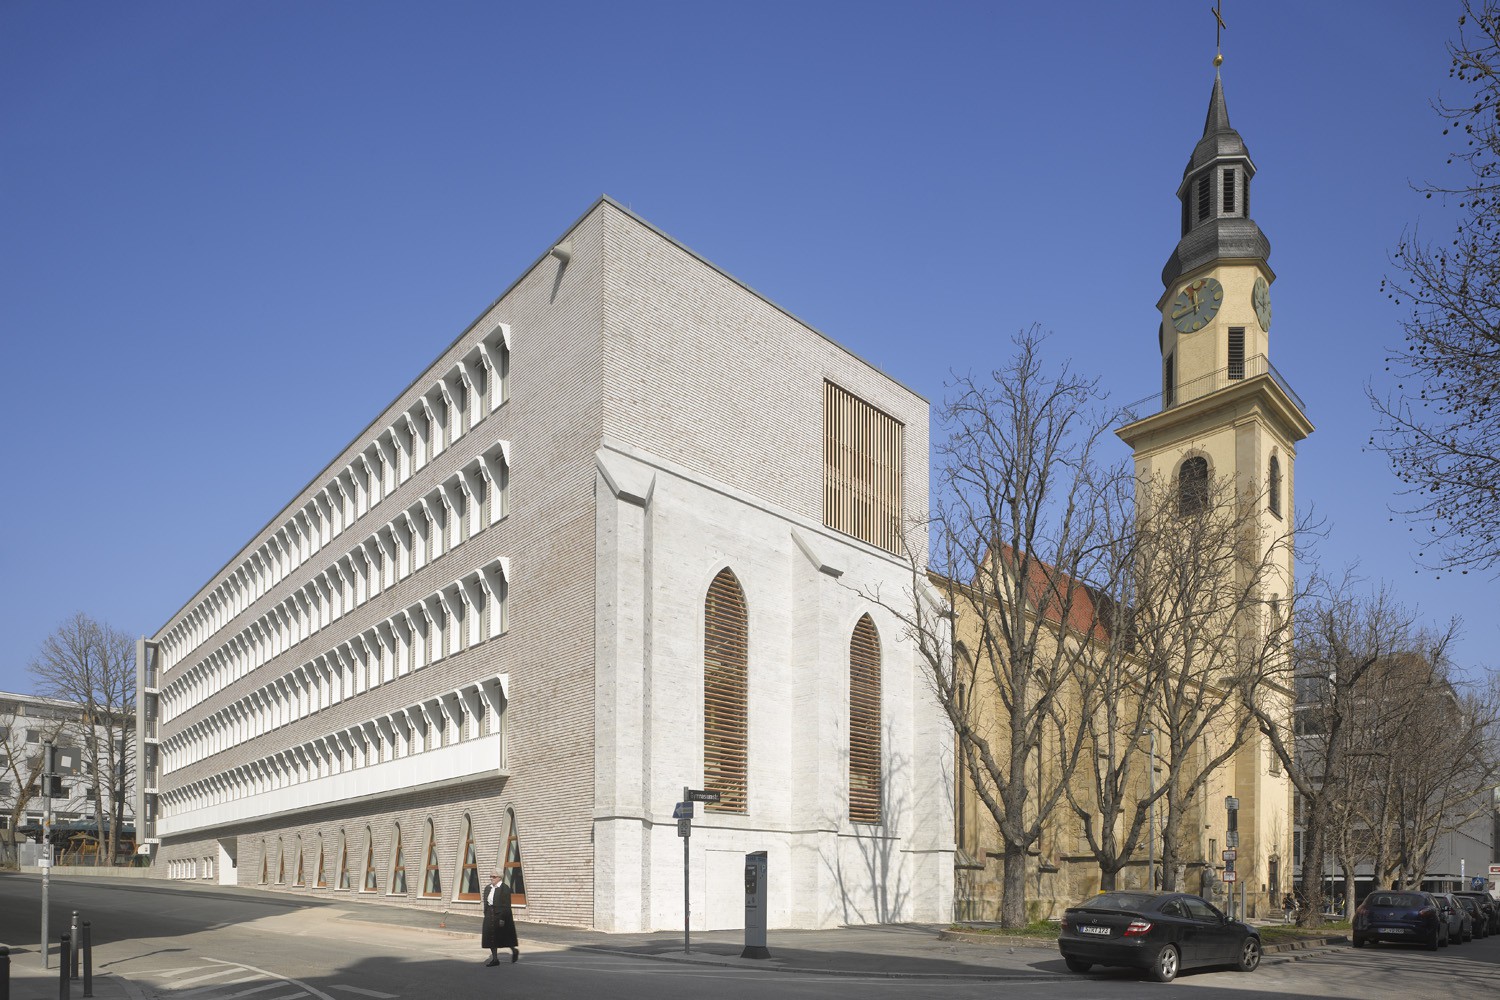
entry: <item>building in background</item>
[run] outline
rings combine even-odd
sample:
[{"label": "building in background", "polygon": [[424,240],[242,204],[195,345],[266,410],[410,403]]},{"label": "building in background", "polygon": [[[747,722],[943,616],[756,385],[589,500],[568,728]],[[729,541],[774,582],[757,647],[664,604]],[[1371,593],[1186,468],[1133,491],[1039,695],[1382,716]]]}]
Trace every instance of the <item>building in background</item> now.
[{"label": "building in background", "polygon": [[625,931],[683,926],[683,848],[672,813],[686,786],[719,793],[719,803],[698,809],[689,843],[694,927],[741,926],[746,852],[769,852],[770,926],[948,920],[952,887],[951,737],[896,621],[866,595],[912,587],[902,532],[927,511],[928,406],[924,400],[608,199],[599,201],[138,649],[144,833],[161,875],[448,909],[478,903],[482,877],[502,866],[525,918]]},{"label": "building in background", "polygon": [[79,773],[62,777],[63,795],[52,800],[52,843],[58,864],[109,864],[107,849],[101,857],[100,812],[106,839],[117,806],[111,789],[123,787],[123,819],[116,847],[116,861],[129,860],[134,852],[133,808],[136,796],[128,747],[117,748],[116,758],[127,762],[124,782],[100,781],[90,743],[111,738],[109,730],[88,720],[84,707],[74,703],[32,695],[0,692],[0,863],[35,863],[25,844],[42,845],[45,815],[40,778],[45,744],[78,749]]}]

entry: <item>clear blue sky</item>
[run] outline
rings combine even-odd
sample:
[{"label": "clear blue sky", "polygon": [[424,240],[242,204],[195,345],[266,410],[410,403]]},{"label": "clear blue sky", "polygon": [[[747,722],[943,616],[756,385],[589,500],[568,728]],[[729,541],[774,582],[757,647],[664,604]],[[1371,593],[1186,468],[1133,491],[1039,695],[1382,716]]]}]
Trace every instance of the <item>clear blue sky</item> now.
[{"label": "clear blue sky", "polygon": [[[1035,322],[1052,331],[1055,354],[1100,377],[1120,404],[1156,391],[1159,273],[1179,234],[1174,190],[1201,128],[1213,77],[1210,0],[1140,3],[405,3],[369,2],[63,3],[0,2],[0,384],[8,407],[0,518],[0,689],[30,689],[26,665],[58,622],[78,609],[133,633],[152,633],[603,191],[935,402],[950,369],[986,369],[1004,361],[1014,332]],[[1327,519],[1331,534],[1317,554],[1332,567],[1355,560],[1432,618],[1465,617],[1464,664],[1491,664],[1500,643],[1495,581],[1415,573],[1407,527],[1387,514],[1396,484],[1381,457],[1363,450],[1374,421],[1361,389],[1399,338],[1399,313],[1378,290],[1389,250],[1412,222],[1439,234],[1447,224],[1408,182],[1444,177],[1447,142],[1427,102],[1449,83],[1443,45],[1456,29],[1457,3],[1225,2],[1224,80],[1229,110],[1257,162],[1253,214],[1271,240],[1276,273],[1272,359],[1303,397],[1318,431],[1298,450],[1297,501]]]}]

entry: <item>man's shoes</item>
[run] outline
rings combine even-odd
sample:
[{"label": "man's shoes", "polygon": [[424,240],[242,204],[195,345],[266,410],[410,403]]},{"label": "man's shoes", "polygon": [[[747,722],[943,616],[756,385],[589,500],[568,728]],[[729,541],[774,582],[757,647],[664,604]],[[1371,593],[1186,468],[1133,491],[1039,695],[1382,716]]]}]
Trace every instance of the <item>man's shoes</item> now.
[{"label": "man's shoes", "polygon": [[497,956],[493,956],[484,963],[486,967],[498,966],[500,963]]},{"label": "man's shoes", "polygon": [[519,952],[518,948],[513,948],[511,961],[514,963],[518,961],[519,957]]}]

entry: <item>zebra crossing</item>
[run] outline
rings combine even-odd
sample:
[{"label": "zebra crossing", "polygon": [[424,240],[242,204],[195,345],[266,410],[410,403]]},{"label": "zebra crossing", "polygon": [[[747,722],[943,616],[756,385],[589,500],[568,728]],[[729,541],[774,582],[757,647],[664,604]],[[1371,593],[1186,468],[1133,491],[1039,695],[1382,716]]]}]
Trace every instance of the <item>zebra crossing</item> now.
[{"label": "zebra crossing", "polygon": [[206,957],[197,964],[164,969],[155,969],[139,974],[139,978],[146,980],[163,1000],[301,1000],[306,997],[315,1000],[351,1000],[356,997],[374,1000],[400,1000],[398,995],[345,984],[332,984],[320,989],[302,981],[237,962]]}]

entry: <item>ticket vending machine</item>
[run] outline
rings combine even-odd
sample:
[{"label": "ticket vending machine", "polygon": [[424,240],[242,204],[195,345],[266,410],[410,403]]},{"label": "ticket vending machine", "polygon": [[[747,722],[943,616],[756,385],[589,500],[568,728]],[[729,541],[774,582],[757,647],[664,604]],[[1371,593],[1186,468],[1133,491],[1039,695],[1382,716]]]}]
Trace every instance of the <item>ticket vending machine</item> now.
[{"label": "ticket vending machine", "polygon": [[745,944],[741,958],[764,959],[771,957],[767,945],[767,852],[759,851],[745,855]]}]

